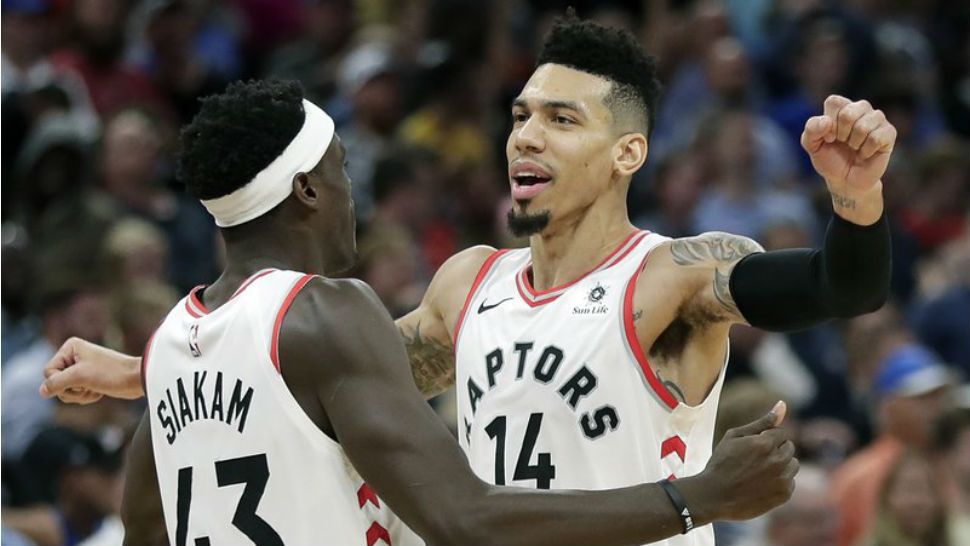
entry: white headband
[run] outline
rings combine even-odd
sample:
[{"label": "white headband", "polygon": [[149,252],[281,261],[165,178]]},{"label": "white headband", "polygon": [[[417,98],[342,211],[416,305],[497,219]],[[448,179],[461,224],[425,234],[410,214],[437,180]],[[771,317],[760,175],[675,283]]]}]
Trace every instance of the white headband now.
[{"label": "white headband", "polygon": [[331,143],[334,133],[334,122],[324,111],[314,104],[304,99],[305,122],[299,132],[281,154],[268,166],[261,171],[247,184],[227,195],[213,199],[201,201],[220,227],[231,227],[253,220],[274,208],[291,194],[293,177],[298,173],[310,171],[321,159]]}]

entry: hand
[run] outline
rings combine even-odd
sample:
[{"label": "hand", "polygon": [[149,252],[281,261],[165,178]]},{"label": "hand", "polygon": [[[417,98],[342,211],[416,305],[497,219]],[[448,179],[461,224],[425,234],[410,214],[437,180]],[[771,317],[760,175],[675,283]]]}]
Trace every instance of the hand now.
[{"label": "hand", "polygon": [[[787,501],[794,490],[794,478],[800,465],[794,456],[795,448],[786,431],[779,427],[786,413],[785,402],[779,402],[770,412],[758,420],[741,427],[729,430],[715,449],[705,469],[698,477],[704,479],[698,495],[702,495],[714,502],[713,511],[714,519],[739,520],[754,518]],[[689,507],[692,503],[685,490],[685,498]]]},{"label": "hand", "polygon": [[103,396],[127,399],[135,399],[144,395],[140,379],[140,359],[111,350],[78,338],[71,338],[65,342],[45,366],[45,381],[40,387],[40,395],[45,398],[58,397],[62,402],[81,404],[89,404],[97,401]]},{"label": "hand", "polygon": [[897,134],[895,127],[889,122],[881,110],[875,110],[867,100],[853,102],[839,95],[831,95],[824,101],[824,115],[810,118],[806,123],[801,139],[802,145],[810,156],[815,169],[829,184],[844,185],[861,193],[874,187],[885,173]]}]

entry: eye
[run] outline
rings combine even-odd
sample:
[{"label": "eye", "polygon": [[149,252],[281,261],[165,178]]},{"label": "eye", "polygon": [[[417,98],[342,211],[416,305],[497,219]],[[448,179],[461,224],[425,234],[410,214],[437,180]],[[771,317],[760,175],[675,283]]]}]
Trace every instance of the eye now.
[{"label": "eye", "polygon": [[529,118],[528,114],[521,112],[513,112],[512,119],[513,123],[520,123],[524,122]]},{"label": "eye", "polygon": [[555,123],[569,125],[576,123],[572,119],[566,116],[562,115],[556,115],[554,118]]}]

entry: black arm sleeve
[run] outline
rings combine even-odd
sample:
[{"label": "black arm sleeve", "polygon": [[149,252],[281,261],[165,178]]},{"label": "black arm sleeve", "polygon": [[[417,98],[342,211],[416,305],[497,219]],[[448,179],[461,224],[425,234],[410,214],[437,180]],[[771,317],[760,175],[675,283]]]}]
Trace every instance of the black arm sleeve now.
[{"label": "black arm sleeve", "polygon": [[828,319],[850,317],[874,311],[884,304],[888,296],[891,266],[890,233],[885,215],[871,226],[859,226],[834,215],[827,229],[822,249],[793,249],[754,254],[744,257],[733,269],[730,280],[731,293],[742,315],[752,326],[773,331],[791,331],[805,328]]}]

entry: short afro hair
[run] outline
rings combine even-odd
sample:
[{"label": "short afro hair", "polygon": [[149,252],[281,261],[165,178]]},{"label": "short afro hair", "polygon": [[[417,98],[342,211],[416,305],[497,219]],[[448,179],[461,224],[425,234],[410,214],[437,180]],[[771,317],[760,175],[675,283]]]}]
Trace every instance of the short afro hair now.
[{"label": "short afro hair", "polygon": [[606,27],[587,20],[580,20],[570,7],[565,17],[558,17],[544,42],[536,63],[537,67],[547,63],[562,65],[608,79],[612,84],[612,89],[604,99],[604,103],[615,114],[633,114],[640,118],[635,125],[648,136],[654,125],[656,105],[660,91],[660,84],[656,76],[657,70],[655,59],[644,53],[634,36],[626,31]]},{"label": "short afro hair", "polygon": [[301,129],[305,118],[303,106],[304,90],[299,82],[291,80],[254,80],[230,84],[223,93],[204,98],[199,112],[181,133],[181,149],[178,160],[178,177],[190,194],[199,199],[211,199],[227,195],[243,186],[281,154]]}]

